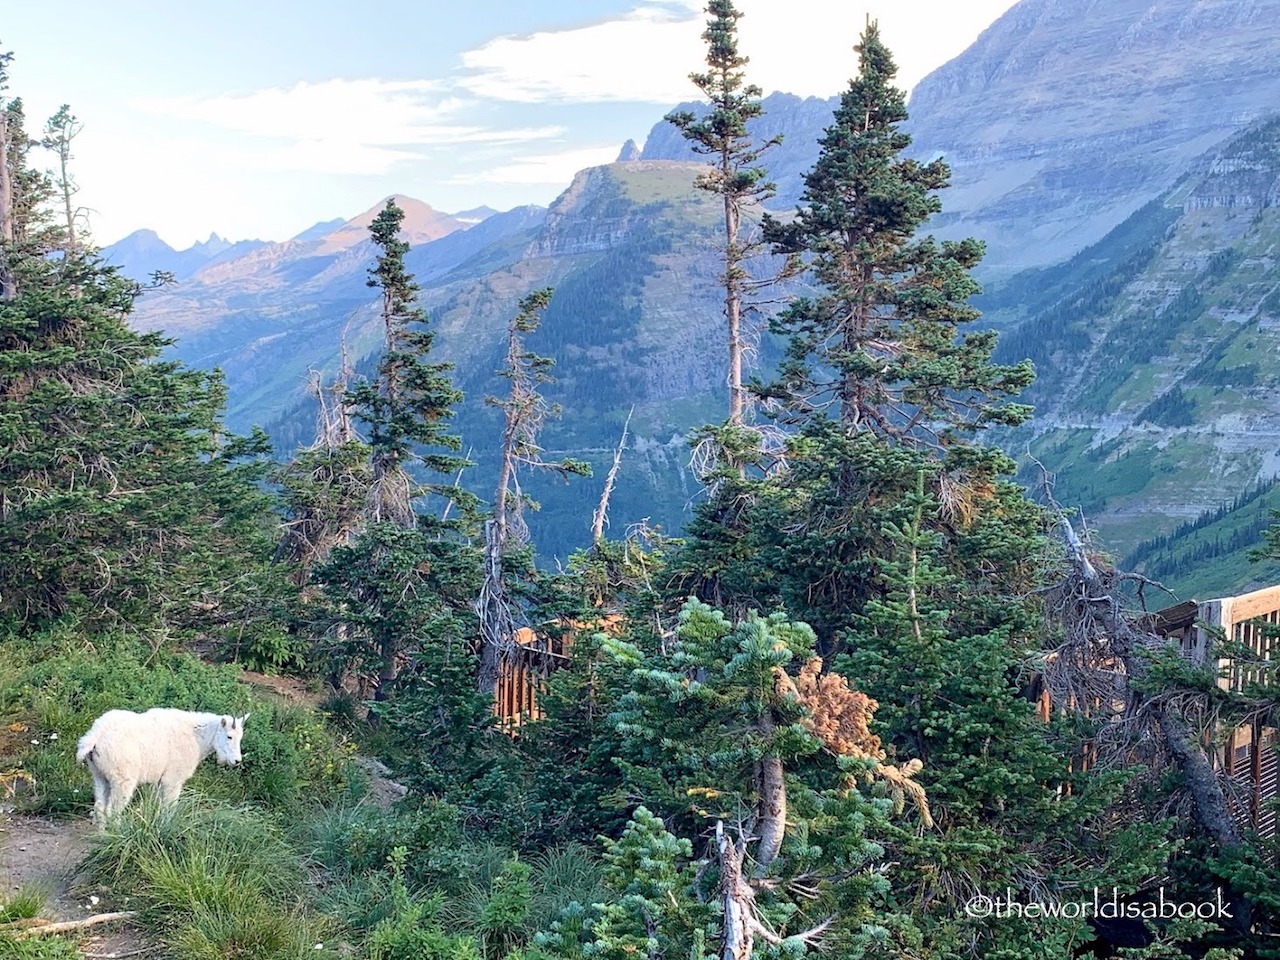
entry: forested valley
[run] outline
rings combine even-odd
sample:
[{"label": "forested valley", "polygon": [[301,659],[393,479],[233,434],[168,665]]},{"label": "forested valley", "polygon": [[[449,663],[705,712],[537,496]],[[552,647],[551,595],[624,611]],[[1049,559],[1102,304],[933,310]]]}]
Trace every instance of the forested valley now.
[{"label": "forested valley", "polygon": [[[191,960],[492,960],[834,958],[1280,958],[1280,871],[1273,810],[1246,818],[1216,760],[1237,729],[1274,725],[1272,661],[1219,636],[1192,657],[1143,610],[1156,589],[1093,545],[1043,473],[1032,481],[994,441],[1035,417],[1022,396],[1054,355],[1023,328],[1011,354],[974,308],[981,242],[934,239],[925,225],[945,208],[948,164],[908,158],[906,99],[878,27],[869,22],[793,216],[764,212],[772,141],[749,136],[763,117],[731,0],[709,0],[704,63],[692,77],[709,109],[667,118],[708,164],[695,184],[716,206],[721,312],[689,318],[727,345],[722,415],[689,436],[690,465],[701,491],[685,531],[607,523],[615,477],[629,469],[624,431],[591,519],[591,542],[560,565],[538,564],[527,526],[533,475],[579,484],[591,465],[544,451],[539,431],[577,415],[548,401],[558,346],[539,334],[559,295],[549,287],[514,296],[487,397],[496,436],[462,436],[455,424],[464,373],[440,359],[393,200],[373,219],[367,293],[382,321],[376,363],[315,382],[316,434],[295,450],[274,450],[264,431],[229,432],[225,379],[167,357],[167,338],[130,327],[133,306],[172,278],[128,278],[85,241],[73,208],[69,108],[36,131],[0,53],[0,786],[15,810],[0,827],[38,816],[87,823],[94,793],[74,744],[104,711],[162,706],[248,716],[240,767],[203,765],[173,808],[147,791],[89,838],[73,889],[138,932],[137,954]],[[90,927],[44,933],[45,890],[6,883],[0,894],[0,957],[48,960],[94,956]],[[762,375],[745,363],[757,301],[781,293],[768,325],[782,356]],[[459,482],[473,444],[492,449],[498,481],[486,499]],[[1263,514],[1249,531],[1258,557],[1280,558],[1280,535]],[[1075,335],[1072,315],[1046,309],[1046,323]],[[601,302],[600,317],[628,323],[626,304]],[[1220,684],[1219,663],[1229,657],[1246,679]],[[1148,416],[1177,420],[1176,397]]]}]

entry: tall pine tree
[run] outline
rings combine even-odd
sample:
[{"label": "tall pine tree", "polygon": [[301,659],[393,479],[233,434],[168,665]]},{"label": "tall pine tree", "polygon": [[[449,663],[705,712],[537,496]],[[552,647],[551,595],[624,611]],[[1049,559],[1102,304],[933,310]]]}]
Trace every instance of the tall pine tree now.
[{"label": "tall pine tree", "polygon": [[88,251],[57,259],[48,255],[62,243],[44,205],[51,196],[49,179],[30,165],[32,142],[23,129],[20,100],[2,103],[10,201],[5,212],[4,266],[10,295],[0,300],[0,583],[0,612],[31,624],[69,615],[96,621],[201,626],[261,617],[276,595],[265,568],[276,524],[259,486],[267,468],[265,437],[229,438],[221,421],[226,397],[221,377],[159,359],[170,342],[157,333],[137,334],[127,322],[140,288]]},{"label": "tall pine tree", "polygon": [[[361,674],[376,673],[375,692],[379,701],[388,698],[406,662],[418,667],[418,655],[435,662],[435,645],[467,647],[469,603],[477,587],[478,557],[464,540],[474,515],[474,498],[446,480],[468,463],[458,455],[462,441],[447,429],[462,395],[450,380],[450,365],[429,359],[435,336],[417,299],[419,287],[403,261],[410,246],[399,236],[404,213],[392,198],[371,224],[370,233],[378,254],[367,284],[379,291],[385,340],[375,379],[350,389],[345,401],[353,417],[365,424],[371,465],[365,529],[348,545],[336,547],[316,574],[337,602],[337,617],[346,627],[337,657]],[[447,520],[446,513],[451,506],[460,507],[458,516]],[[429,505],[441,510],[440,516],[428,511]]]},{"label": "tall pine tree", "polygon": [[694,185],[722,197],[724,213],[723,282],[728,338],[729,425],[741,427],[746,420],[749,397],[744,384],[744,355],[747,341],[742,327],[745,295],[749,277],[743,263],[760,248],[758,243],[742,241],[744,212],[775,195],[775,187],[758,161],[767,149],[782,141],[779,135],[757,144],[748,133],[747,123],[763,115],[760,87],[745,82],[744,68],[749,61],[738,51],[737,22],[742,15],[730,0],[710,0],[706,9],[710,17],[702,38],[707,43],[706,72],[695,72],[689,77],[710,103],[710,108],[702,117],[687,111],[673,112],[666,117],[691,143],[693,150],[710,158],[713,166],[698,176]]}]

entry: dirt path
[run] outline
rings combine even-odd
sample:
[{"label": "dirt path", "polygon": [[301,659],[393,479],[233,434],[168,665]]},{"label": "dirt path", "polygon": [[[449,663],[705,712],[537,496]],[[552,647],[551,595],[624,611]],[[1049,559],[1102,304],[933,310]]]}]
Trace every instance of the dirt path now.
[{"label": "dirt path", "polygon": [[[19,814],[0,807],[0,895],[35,886],[48,895],[44,915],[52,921],[80,920],[116,907],[106,902],[106,891],[91,891],[76,883],[76,869],[87,853],[94,828],[88,818],[57,819]],[[138,929],[118,922],[85,930],[79,945],[88,960],[134,957],[144,960],[161,960],[163,949],[147,941]],[[245,672],[241,680],[292,703],[302,703],[314,708],[323,695],[309,690],[297,679]],[[360,756],[356,761],[368,772],[372,800],[385,809],[406,795],[406,788],[390,778],[390,771],[375,759]],[[92,902],[100,895],[103,903]]]},{"label": "dirt path", "polygon": [[[74,889],[75,870],[87,852],[93,827],[87,819],[62,820],[0,812],[0,890],[7,894],[24,887],[37,887],[48,894],[45,915],[53,921],[79,920],[102,911],[103,907],[89,900],[93,894]],[[79,942],[86,957],[98,959],[147,955],[156,957],[135,928],[115,924],[88,930]]]}]

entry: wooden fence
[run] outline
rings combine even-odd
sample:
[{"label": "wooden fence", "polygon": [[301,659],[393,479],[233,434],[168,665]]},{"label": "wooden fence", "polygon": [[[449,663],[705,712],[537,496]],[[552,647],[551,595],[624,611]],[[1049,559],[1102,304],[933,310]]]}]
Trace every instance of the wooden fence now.
[{"label": "wooden fence", "polygon": [[[1249,685],[1268,685],[1270,681],[1262,664],[1280,655],[1280,639],[1270,636],[1262,624],[1280,628],[1280,586],[1274,586],[1241,595],[1202,602],[1188,601],[1155,613],[1152,626],[1159,632],[1180,642],[1183,654],[1194,663],[1203,664],[1218,632],[1229,642],[1234,641],[1250,653],[1246,658],[1218,658],[1219,687],[1225,691],[1238,691]],[[1220,747],[1214,751],[1215,766],[1224,775],[1227,797],[1238,822],[1253,829],[1266,841],[1276,837],[1278,824],[1275,807],[1280,791],[1280,739],[1273,711],[1229,732],[1221,731]]]},{"label": "wooden fence", "polygon": [[539,699],[544,694],[546,681],[554,671],[568,662],[567,644],[564,640],[548,635],[540,635],[528,627],[516,630],[515,653],[501,663],[495,687],[494,712],[502,726],[509,731],[513,731],[529,721],[538,719],[545,714]]},{"label": "wooden fence", "polygon": [[613,632],[623,620],[619,615],[608,615],[589,622],[570,620],[555,624],[555,630],[542,635],[525,626],[516,630],[514,654],[501,662],[495,688],[494,711],[502,728],[511,733],[516,732],[522,725],[545,716],[542,701],[550,675],[568,663],[574,636],[583,631]]}]

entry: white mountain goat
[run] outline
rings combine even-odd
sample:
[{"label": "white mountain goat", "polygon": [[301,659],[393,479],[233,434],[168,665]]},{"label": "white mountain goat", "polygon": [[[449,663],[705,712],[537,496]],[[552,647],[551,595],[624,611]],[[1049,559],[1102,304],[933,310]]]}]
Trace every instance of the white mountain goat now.
[{"label": "white mountain goat", "polygon": [[100,823],[127,807],[139,783],[157,784],[164,804],[175,803],[185,783],[193,774],[202,759],[215,752],[219,765],[235,765],[241,761],[241,741],[248,714],[242,717],[187,711],[169,708],[153,708],[142,714],[124,710],[111,710],[99,717],[79,742],[76,759],[87,764],[94,781],[94,821]]}]

